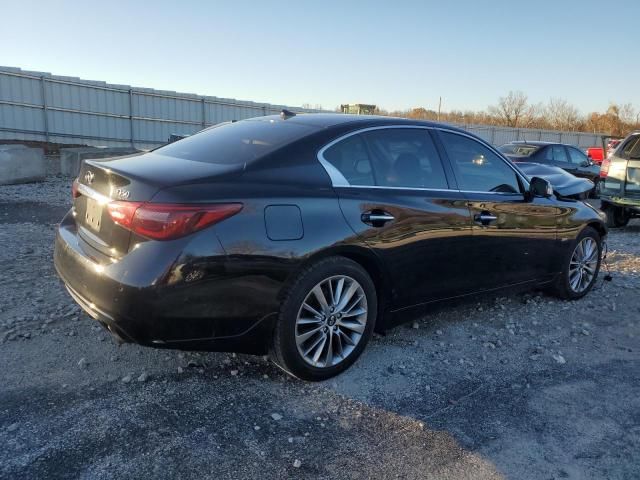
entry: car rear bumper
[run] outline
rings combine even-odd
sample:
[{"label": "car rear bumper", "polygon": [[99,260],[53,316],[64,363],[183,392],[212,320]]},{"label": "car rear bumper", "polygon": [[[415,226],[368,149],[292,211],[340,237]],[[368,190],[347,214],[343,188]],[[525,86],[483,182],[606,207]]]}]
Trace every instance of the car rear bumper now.
[{"label": "car rear bumper", "polygon": [[640,214],[640,196],[636,197],[625,197],[614,195],[601,195],[601,201],[609,203],[618,206],[628,208]]},{"label": "car rear bumper", "polygon": [[[277,294],[281,284],[236,271],[231,276],[228,272],[226,258],[221,248],[214,245],[206,263],[202,263],[202,252],[196,257],[190,251],[190,242],[149,242],[112,264],[101,264],[86,253],[77,234],[74,219],[68,214],[58,228],[55,242],[54,261],[55,267],[71,296],[90,316],[98,321],[120,341],[164,348],[261,353],[265,352],[277,309]],[[187,258],[200,258],[200,263],[196,266],[183,262]],[[185,271],[201,273],[193,276],[183,275]],[[250,298],[238,298],[243,294]]]}]

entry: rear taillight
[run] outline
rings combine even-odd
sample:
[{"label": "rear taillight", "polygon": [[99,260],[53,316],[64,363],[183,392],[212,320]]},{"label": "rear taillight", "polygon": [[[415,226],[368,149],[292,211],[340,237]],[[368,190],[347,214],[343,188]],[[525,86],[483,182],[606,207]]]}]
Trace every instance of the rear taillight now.
[{"label": "rear taillight", "polygon": [[80,196],[80,193],[78,188],[79,184],[78,180],[76,179],[75,179],[72,184],[72,198],[74,199]]},{"label": "rear taillight", "polygon": [[242,204],[237,203],[227,204],[197,205],[171,204],[161,204],[115,201],[107,205],[109,213],[114,222],[130,230],[139,235],[156,240],[172,240],[192,233],[219,222],[236,214],[242,209]]},{"label": "rear taillight", "polygon": [[601,163],[600,172],[599,176],[602,178],[606,178],[608,175],[609,168],[611,162],[609,158],[604,158]]},{"label": "rear taillight", "polygon": [[141,202],[134,202],[114,201],[107,204],[108,211],[113,221],[117,224],[128,229],[132,229],[132,226],[135,214],[137,210],[142,204]]}]

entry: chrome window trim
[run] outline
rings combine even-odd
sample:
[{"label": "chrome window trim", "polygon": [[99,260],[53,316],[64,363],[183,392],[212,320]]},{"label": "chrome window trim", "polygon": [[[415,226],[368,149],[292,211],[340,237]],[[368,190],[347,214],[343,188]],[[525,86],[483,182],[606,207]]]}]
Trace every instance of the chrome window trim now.
[{"label": "chrome window trim", "polygon": [[417,190],[419,191],[442,192],[468,193],[492,195],[513,196],[519,196],[523,198],[524,194],[519,192],[515,193],[509,192],[497,192],[475,191],[470,190],[448,189],[441,189],[418,187],[403,187],[381,186],[357,185],[337,185],[336,188],[365,188],[370,189],[393,190],[413,191]]},{"label": "chrome window trim", "polygon": [[77,191],[82,194],[86,196],[90,197],[96,200],[102,204],[107,204],[113,200],[109,197],[104,195],[85,185],[79,182],[77,186]]},{"label": "chrome window trim", "polygon": [[497,155],[499,159],[512,169],[518,178],[520,178],[527,190],[529,186],[529,180],[510,162],[506,160],[498,150],[483,140],[471,135],[444,127],[413,125],[386,125],[382,126],[369,127],[353,131],[343,135],[333,140],[321,148],[317,154],[317,158],[329,176],[333,187],[366,188],[398,190],[411,190],[443,192],[477,193],[495,195],[525,195],[521,192],[515,193],[474,191],[454,189],[443,189],[420,187],[401,187],[370,185],[351,185],[341,172],[327,160],[324,157],[324,152],[336,144],[352,136],[361,134],[370,131],[389,129],[411,129],[436,130],[464,136],[481,144]]}]

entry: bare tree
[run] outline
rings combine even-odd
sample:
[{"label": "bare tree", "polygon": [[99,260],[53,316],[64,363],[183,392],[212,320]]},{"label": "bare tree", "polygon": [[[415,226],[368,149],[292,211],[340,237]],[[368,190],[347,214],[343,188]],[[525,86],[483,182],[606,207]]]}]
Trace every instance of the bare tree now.
[{"label": "bare tree", "polygon": [[520,127],[529,122],[532,115],[532,110],[528,103],[528,97],[522,91],[510,91],[506,97],[500,97],[497,106],[489,106],[489,113],[497,118],[504,125],[512,127]]},{"label": "bare tree", "polygon": [[619,106],[619,117],[620,121],[624,124],[632,125],[636,123],[637,119],[636,111],[631,103],[626,103]]},{"label": "bare tree", "polygon": [[576,107],[575,107],[565,100],[557,98],[551,98],[544,110],[544,118],[552,129],[575,131],[578,127],[580,123],[580,115]]}]

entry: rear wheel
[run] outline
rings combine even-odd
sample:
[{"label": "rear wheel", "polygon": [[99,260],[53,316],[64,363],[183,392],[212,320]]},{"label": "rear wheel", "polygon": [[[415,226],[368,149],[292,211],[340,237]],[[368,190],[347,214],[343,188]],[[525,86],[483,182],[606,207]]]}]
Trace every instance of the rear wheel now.
[{"label": "rear wheel", "polygon": [[608,227],[623,227],[627,225],[630,220],[631,216],[629,212],[626,208],[613,205],[609,203],[603,203],[601,209],[606,213],[607,217],[606,223]]},{"label": "rear wheel", "polygon": [[552,289],[552,293],[561,298],[571,300],[582,298],[589,292],[595,283],[599,272],[601,260],[601,238],[597,231],[591,227],[586,227],[580,234],[574,243],[572,248],[567,254],[563,262],[563,269],[561,274],[556,281]]},{"label": "rear wheel", "polygon": [[314,264],[301,272],[290,288],[282,304],[270,354],[276,364],[292,375],[305,380],[324,380],[340,373],[354,363],[364,349],[373,331],[377,313],[377,298],[374,284],[365,270],[358,263],[343,257],[330,257]]}]

